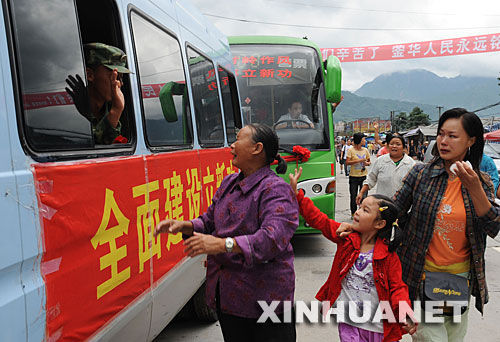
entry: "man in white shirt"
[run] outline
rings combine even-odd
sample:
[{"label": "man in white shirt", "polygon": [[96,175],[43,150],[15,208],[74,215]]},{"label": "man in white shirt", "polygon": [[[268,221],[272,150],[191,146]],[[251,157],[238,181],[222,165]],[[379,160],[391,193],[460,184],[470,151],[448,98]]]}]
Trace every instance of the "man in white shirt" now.
[{"label": "man in white shirt", "polygon": [[353,147],[352,144],[352,140],[348,138],[347,143],[344,147],[343,157],[344,161],[344,165],[346,177],[350,176],[349,175],[351,166],[346,164],[347,153],[349,149]]},{"label": "man in white shirt", "polygon": [[314,128],[314,125],[306,115],[302,114],[302,104],[298,101],[294,101],[288,109],[288,113],[281,116],[278,121],[279,124],[274,129],[282,129],[288,127],[290,123],[293,128]]}]

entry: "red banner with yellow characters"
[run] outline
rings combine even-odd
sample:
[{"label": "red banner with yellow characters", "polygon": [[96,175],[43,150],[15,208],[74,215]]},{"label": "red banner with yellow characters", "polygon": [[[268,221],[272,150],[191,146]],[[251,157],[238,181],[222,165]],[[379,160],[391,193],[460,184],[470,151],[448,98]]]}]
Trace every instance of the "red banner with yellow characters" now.
[{"label": "red banner with yellow characters", "polygon": [[44,251],[41,267],[46,287],[46,330],[48,340],[83,340],[91,336],[125,308],[135,299],[146,292],[184,258],[183,247],[181,235],[163,234],[153,239],[152,228],[161,220],[167,218],[186,220],[197,217],[207,209],[214,193],[224,177],[236,171],[232,164],[232,156],[227,149],[167,153],[154,155],[112,158],[96,162],[86,161],[40,164],[33,164],[43,236]]}]

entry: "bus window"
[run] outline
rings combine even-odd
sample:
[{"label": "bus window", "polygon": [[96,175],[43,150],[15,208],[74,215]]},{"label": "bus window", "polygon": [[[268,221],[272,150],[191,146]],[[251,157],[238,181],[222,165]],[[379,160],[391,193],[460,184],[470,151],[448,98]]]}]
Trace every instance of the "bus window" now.
[{"label": "bus window", "polygon": [[224,115],[225,119],[227,140],[229,144],[236,141],[236,129],[240,129],[242,126],[240,109],[238,103],[238,96],[235,76],[224,69],[220,67],[218,69],[222,99],[224,110]]},{"label": "bus window", "polygon": [[24,135],[29,148],[33,151],[40,152],[59,150],[69,150],[93,147],[93,143],[90,123],[76,108],[72,103],[72,99],[65,90],[68,75],[80,75],[84,78],[85,72],[78,25],[73,1],[61,1],[56,5],[50,1],[27,0],[12,0],[10,4],[17,66]]},{"label": "bus window", "polygon": [[[83,44],[99,42],[116,47],[125,52],[122,33],[115,1],[111,0],[76,0],[80,27],[81,40]],[[130,142],[135,138],[135,123],[132,106],[129,75],[128,73],[123,73],[118,76],[122,81],[121,91],[125,100],[125,106],[119,120],[119,133],[121,138],[113,142],[114,146],[119,146],[119,143]],[[109,141],[104,142],[96,140],[94,144],[108,145],[99,147],[108,147]],[[130,65],[126,65],[130,70]],[[94,133],[94,139],[96,138]]]},{"label": "bus window", "polygon": [[208,59],[200,54],[188,46],[187,51],[190,77],[193,94],[193,99],[197,124],[198,136],[201,146],[206,147],[210,147],[223,146],[224,142],[221,108],[220,107],[214,64]]},{"label": "bus window", "polygon": [[245,123],[259,122],[274,127],[280,139],[280,146],[290,149],[298,143],[312,150],[326,150],[330,148],[328,120],[320,57],[313,48],[307,46],[252,44],[233,44],[231,49],[235,66]]},{"label": "bus window", "polygon": [[[88,96],[91,91],[86,80],[87,73],[83,52],[84,43],[101,42],[117,47],[122,45],[114,14],[116,10],[112,1],[77,1],[77,9],[74,1],[59,1],[56,6],[52,2],[31,0],[17,0],[10,3],[16,57],[22,115],[21,119],[25,140],[30,150],[35,153],[61,151],[84,150],[96,147],[107,148],[113,143],[125,143],[133,136],[133,121],[127,113],[127,104],[117,124],[112,130],[112,135],[103,134],[107,139],[96,141],[99,124],[99,114],[104,115],[111,106],[111,102],[105,102],[96,113],[92,112],[95,97]],[[126,99],[130,98],[127,90],[128,78],[124,77],[122,89]],[[80,14],[77,19],[76,13]]]},{"label": "bus window", "polygon": [[[138,73],[142,90],[142,100],[147,142],[151,147],[192,145],[192,126],[184,72],[179,43],[175,38],[136,13],[132,11],[131,18],[135,48],[138,61]],[[180,91],[171,91],[169,95],[173,97],[174,108],[170,108],[171,113],[163,113],[160,101],[160,92],[163,88],[170,86]]]}]

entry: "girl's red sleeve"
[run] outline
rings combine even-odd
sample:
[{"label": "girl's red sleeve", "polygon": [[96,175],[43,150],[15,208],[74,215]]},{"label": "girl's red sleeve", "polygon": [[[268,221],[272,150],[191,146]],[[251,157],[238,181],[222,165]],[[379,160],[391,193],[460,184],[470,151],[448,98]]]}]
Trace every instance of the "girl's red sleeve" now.
[{"label": "girl's red sleeve", "polygon": [[319,210],[309,198],[304,196],[304,192],[299,190],[297,196],[297,200],[299,205],[300,213],[304,218],[307,223],[312,227],[316,229],[321,230],[324,236],[330,240],[336,243],[340,243],[344,240],[337,236],[336,231],[341,224],[332,219],[328,218],[328,216]]},{"label": "girl's red sleeve", "polygon": [[388,268],[387,275],[389,283],[390,297],[390,301],[391,307],[396,318],[398,321],[399,311],[399,302],[406,302],[411,309],[411,302],[409,297],[409,293],[407,285],[403,282],[402,277],[402,271],[401,264],[399,258],[395,252],[391,252],[393,253],[389,253],[388,260]]}]

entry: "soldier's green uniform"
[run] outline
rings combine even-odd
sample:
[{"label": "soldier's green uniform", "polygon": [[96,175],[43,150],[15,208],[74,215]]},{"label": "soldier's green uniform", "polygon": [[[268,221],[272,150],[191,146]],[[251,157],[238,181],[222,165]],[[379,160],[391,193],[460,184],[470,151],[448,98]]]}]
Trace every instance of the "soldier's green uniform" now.
[{"label": "soldier's green uniform", "polygon": [[[84,45],[85,59],[88,67],[95,67],[102,65],[112,70],[116,69],[120,73],[131,73],[131,71],[126,68],[126,54],[121,49],[102,43],[90,43]],[[119,121],[116,128],[110,124],[107,118],[112,103],[106,103],[104,107],[104,112],[102,117],[100,120],[93,115],[90,119],[92,127],[92,131],[94,138],[95,144],[112,144],[116,137],[118,137],[121,133],[121,124]]]},{"label": "soldier's green uniform", "polygon": [[92,131],[94,139],[95,144],[103,144],[105,145],[112,144],[117,137],[121,134],[121,122],[118,122],[118,125],[115,127],[112,126],[107,118],[111,105],[110,103],[105,103],[105,112],[103,116],[100,120],[92,115],[90,121],[91,121]]}]

